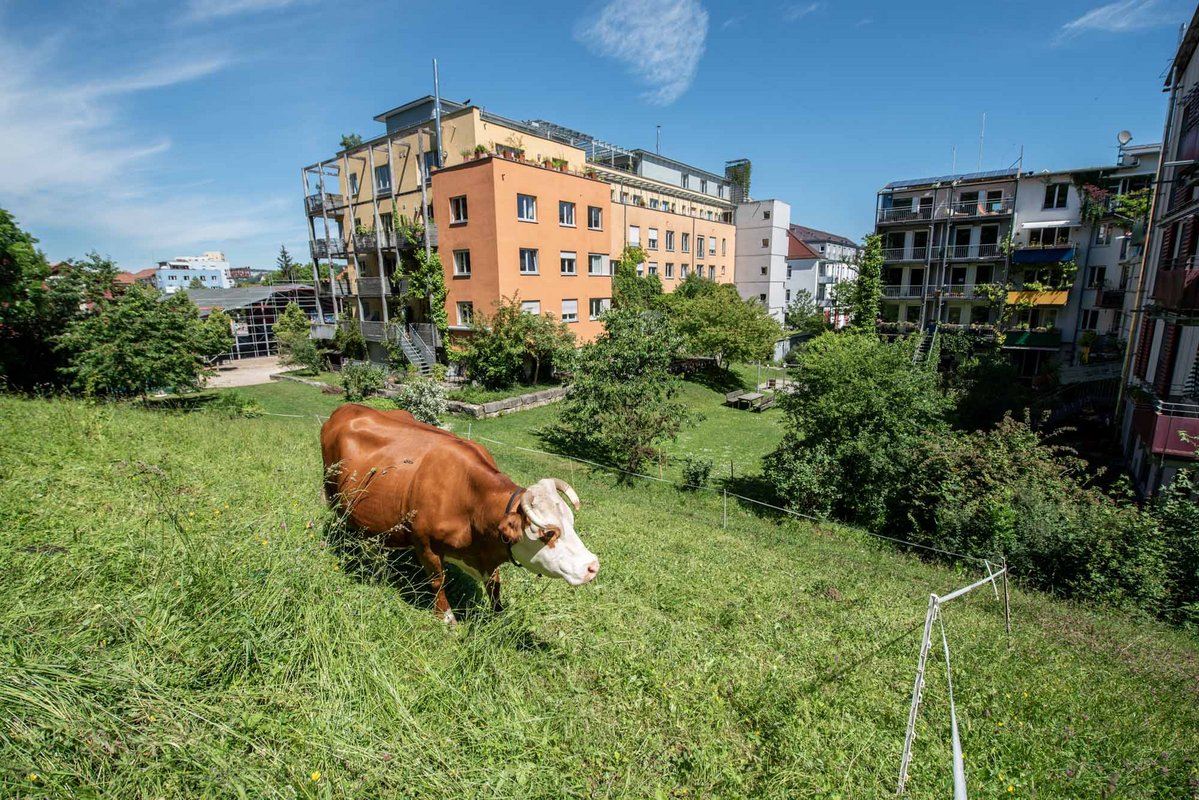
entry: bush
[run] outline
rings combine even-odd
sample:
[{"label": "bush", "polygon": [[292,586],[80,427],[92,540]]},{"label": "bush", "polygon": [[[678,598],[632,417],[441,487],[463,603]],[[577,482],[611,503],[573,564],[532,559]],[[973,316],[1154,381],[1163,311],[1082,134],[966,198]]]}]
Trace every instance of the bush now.
[{"label": "bush", "polygon": [[689,455],[684,458],[682,467],[684,488],[697,489],[705,487],[709,482],[713,466],[712,459]]},{"label": "bush", "polygon": [[359,401],[380,391],[386,383],[387,371],[381,367],[368,364],[351,364],[344,364],[340,372],[340,383],[345,393],[346,399],[350,401]]},{"label": "bush", "polygon": [[223,391],[206,404],[205,409],[230,417],[244,417],[249,418],[258,417],[264,414],[265,410],[259,402],[233,391]]},{"label": "bush", "polygon": [[441,416],[446,412],[447,404],[445,391],[437,381],[423,376],[415,376],[399,386],[394,399],[398,407],[411,413],[417,420],[434,425],[439,425]]},{"label": "bush", "polygon": [[455,357],[463,366],[472,381],[492,390],[507,388],[521,381],[527,360],[533,364],[533,382],[537,383],[545,367],[568,368],[574,352],[574,336],[566,324],[548,315],[533,315],[523,312],[518,297],[502,298],[489,318],[480,316],[472,328],[472,335],[465,344],[462,352]]},{"label": "bush", "polygon": [[355,321],[349,325],[338,325],[334,335],[334,346],[346,359],[357,360],[365,359],[368,354],[367,343]]},{"label": "bush", "polygon": [[299,367],[314,375],[320,372],[326,364],[326,358],[324,354],[318,347],[316,341],[310,338],[302,338],[293,341],[287,363]]}]

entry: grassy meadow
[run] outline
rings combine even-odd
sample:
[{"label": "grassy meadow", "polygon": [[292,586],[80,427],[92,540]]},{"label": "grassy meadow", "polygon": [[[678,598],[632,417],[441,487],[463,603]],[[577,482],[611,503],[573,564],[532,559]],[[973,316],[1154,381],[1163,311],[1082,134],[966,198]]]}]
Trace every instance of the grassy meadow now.
[{"label": "grassy meadow", "polygon": [[[944,593],[979,578],[977,571],[927,564],[845,527],[764,518],[730,502],[728,527],[722,529],[720,497],[657,483],[617,484],[609,475],[505,446],[491,447],[500,465],[521,483],[554,474],[573,483],[583,500],[578,530],[603,564],[596,582],[577,590],[504,566],[506,613],[483,612],[481,588],[460,572],[451,575],[451,599],[464,622],[452,629],[434,619],[414,560],[339,541],[320,501],[317,421],[340,401],[302,384],[286,382],[236,390],[281,417],[228,418],[212,411],[172,412],[73,401],[0,398],[0,793],[0,797],[863,798],[893,795],[928,592]],[[946,607],[954,685],[971,797],[1199,797],[1199,641],[1153,622],[1100,612],[1020,591],[1016,583],[1010,641],[995,596],[980,590]],[[748,478],[781,433],[781,415],[721,409],[722,388],[688,383],[686,398],[706,419],[669,448],[671,476],[681,454],[701,452]],[[948,705],[939,642],[933,650],[909,787],[912,798],[945,798],[951,793]],[[542,446],[533,430],[554,424],[556,406],[490,420],[452,420],[455,429],[525,447]]]}]

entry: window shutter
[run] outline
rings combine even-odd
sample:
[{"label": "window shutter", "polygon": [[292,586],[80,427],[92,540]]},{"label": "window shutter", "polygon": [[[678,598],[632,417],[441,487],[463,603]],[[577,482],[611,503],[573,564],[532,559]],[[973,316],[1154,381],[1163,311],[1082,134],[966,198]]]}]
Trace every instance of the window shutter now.
[{"label": "window shutter", "polygon": [[1180,330],[1180,325],[1167,323],[1164,331],[1155,374],[1154,391],[1160,397],[1167,396],[1172,382],[1175,352]]},{"label": "window shutter", "polygon": [[1175,225],[1167,225],[1163,233],[1159,255],[1158,269],[1168,269],[1171,265],[1169,262],[1171,255],[1174,241],[1175,229]]},{"label": "window shutter", "polygon": [[1150,319],[1145,319],[1142,324],[1140,340],[1138,344],[1134,372],[1137,377],[1143,380],[1145,379],[1156,324],[1156,320]]}]

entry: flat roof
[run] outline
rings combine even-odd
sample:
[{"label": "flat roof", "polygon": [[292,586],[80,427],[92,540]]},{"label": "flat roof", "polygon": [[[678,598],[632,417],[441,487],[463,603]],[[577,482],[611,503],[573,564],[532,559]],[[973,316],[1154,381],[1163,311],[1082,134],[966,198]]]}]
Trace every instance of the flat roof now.
[{"label": "flat roof", "polygon": [[1012,169],[953,174],[924,178],[894,181],[883,187],[883,191],[906,188],[914,188],[941,183],[951,183],[955,181],[982,182],[1008,178],[1015,178],[1018,174],[1018,170]]},{"label": "flat roof", "polygon": [[273,294],[304,291],[314,292],[313,286],[306,284],[280,284],[271,286],[245,287],[222,289],[181,289],[198,307],[208,309],[218,307],[225,309],[244,308],[269,299]]}]

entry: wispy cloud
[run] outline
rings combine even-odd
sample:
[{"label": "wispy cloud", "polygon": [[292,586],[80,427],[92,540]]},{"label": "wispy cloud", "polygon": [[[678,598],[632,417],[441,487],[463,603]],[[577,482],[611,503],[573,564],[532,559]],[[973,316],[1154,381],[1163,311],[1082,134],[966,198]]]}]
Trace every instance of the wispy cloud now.
[{"label": "wispy cloud", "polygon": [[576,28],[576,38],[596,53],[620,61],[648,90],[641,95],[648,103],[668,106],[685,93],[694,80],[705,48],[709,24],[709,13],[695,0],[609,0],[594,17],[582,20]]},{"label": "wispy cloud", "polygon": [[22,46],[0,36],[0,142],[0,202],[20,217],[22,225],[85,232],[102,249],[117,241],[122,247],[174,249],[200,244],[215,245],[260,234],[275,224],[286,230],[293,227],[280,201],[270,198],[220,198],[197,191],[192,174],[178,181],[161,157],[172,148],[168,136],[135,130],[122,116],[121,109],[140,92],[164,89],[214,74],[234,62],[220,53],[136,67],[126,72],[75,81],[60,69],[69,57],[69,49],[61,41]]},{"label": "wispy cloud", "polygon": [[242,14],[276,10],[295,5],[304,0],[189,0],[187,7],[187,17],[193,20],[205,20],[225,17]]},{"label": "wispy cloud", "polygon": [[873,19],[869,17],[866,17],[861,19],[856,23],[855,27],[863,27],[869,25],[873,23]]},{"label": "wispy cloud", "polygon": [[1059,31],[1057,41],[1066,41],[1090,31],[1098,31],[1120,33],[1155,27],[1175,21],[1175,16],[1162,9],[1160,0],[1120,0],[1096,8],[1063,25]]},{"label": "wispy cloud", "polygon": [[722,30],[731,28],[738,27],[745,17],[745,15],[741,15],[729,18],[724,21],[721,26]]},{"label": "wispy cloud", "polygon": [[820,9],[824,4],[820,2],[814,2],[805,4],[789,4],[783,7],[783,17],[786,22],[794,22]]}]

